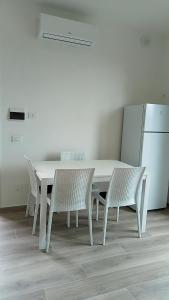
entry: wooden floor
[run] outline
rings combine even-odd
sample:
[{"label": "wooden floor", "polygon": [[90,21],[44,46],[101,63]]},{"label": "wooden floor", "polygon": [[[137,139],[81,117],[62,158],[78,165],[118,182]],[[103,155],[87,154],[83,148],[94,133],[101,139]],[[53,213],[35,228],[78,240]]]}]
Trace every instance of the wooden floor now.
[{"label": "wooden floor", "polygon": [[52,247],[49,254],[42,253],[38,249],[38,235],[31,236],[32,218],[25,218],[23,210],[12,212],[0,212],[0,299],[23,300],[33,299],[50,300],[57,299],[64,300],[68,299],[75,300],[79,299],[102,300],[114,299],[123,300],[169,300],[169,209],[149,213],[147,232],[142,239],[137,238],[137,230],[135,217],[135,213],[128,209],[120,210],[120,220],[117,225],[113,220],[113,211],[110,211],[109,217],[107,238],[105,247],[100,245],[102,234],[102,211],[98,225],[94,220],[94,240],[95,244],[93,247],[89,246],[89,238],[86,213],[84,212],[80,214],[80,220],[79,229],[76,229],[74,224],[75,218],[72,217],[71,229],[67,229],[65,225],[65,214],[55,215],[55,219],[52,236]]}]

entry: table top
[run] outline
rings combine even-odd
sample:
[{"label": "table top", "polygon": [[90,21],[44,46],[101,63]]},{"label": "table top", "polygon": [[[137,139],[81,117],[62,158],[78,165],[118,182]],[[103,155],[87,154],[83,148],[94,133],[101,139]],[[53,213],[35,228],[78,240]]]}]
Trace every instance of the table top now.
[{"label": "table top", "polygon": [[74,161],[69,160],[67,161],[37,161],[33,162],[33,165],[36,171],[37,175],[40,180],[44,180],[45,179],[51,182],[53,181],[54,175],[56,169],[66,169],[87,168],[95,168],[94,176],[93,181],[97,182],[102,181],[108,181],[110,178],[112,174],[113,170],[113,168],[128,168],[133,166],[124,163],[117,160],[82,160]]}]

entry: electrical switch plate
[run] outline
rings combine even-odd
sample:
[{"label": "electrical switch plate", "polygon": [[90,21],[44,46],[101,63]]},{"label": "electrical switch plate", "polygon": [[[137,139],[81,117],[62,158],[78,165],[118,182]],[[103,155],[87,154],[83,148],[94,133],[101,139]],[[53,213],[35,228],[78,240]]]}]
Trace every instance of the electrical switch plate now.
[{"label": "electrical switch plate", "polygon": [[30,119],[35,119],[36,117],[36,113],[34,112],[28,112],[27,116],[29,120]]},{"label": "electrical switch plate", "polygon": [[11,138],[11,142],[14,143],[20,143],[22,140],[22,136],[18,135],[12,135]]}]

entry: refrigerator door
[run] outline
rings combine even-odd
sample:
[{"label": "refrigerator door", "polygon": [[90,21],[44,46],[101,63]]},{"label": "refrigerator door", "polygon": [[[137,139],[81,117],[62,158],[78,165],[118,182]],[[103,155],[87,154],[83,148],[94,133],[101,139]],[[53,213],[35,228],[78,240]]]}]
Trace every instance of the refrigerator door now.
[{"label": "refrigerator door", "polygon": [[148,104],[147,105],[146,103],[145,110],[145,118],[144,131],[147,132],[169,132],[169,105]]},{"label": "refrigerator door", "polygon": [[143,135],[144,115],[144,105],[135,105],[133,106],[128,106],[124,108],[123,127],[122,137],[121,156],[121,160],[126,163],[130,164],[134,166],[139,166],[140,164],[141,157],[142,139]]},{"label": "refrigerator door", "polygon": [[145,166],[147,169],[148,179],[149,177],[150,190],[148,202],[148,210],[164,208],[166,207],[167,203],[168,186],[169,180],[169,133],[144,133],[143,141],[142,158],[142,166]]}]

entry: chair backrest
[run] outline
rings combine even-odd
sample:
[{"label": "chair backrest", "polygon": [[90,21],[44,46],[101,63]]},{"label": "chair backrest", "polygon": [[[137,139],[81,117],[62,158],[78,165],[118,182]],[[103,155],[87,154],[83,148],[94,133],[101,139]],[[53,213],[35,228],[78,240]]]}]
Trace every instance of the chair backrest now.
[{"label": "chair backrest", "polygon": [[27,163],[27,167],[29,176],[30,184],[31,192],[35,198],[36,196],[37,198],[38,188],[37,179],[36,175],[35,170],[30,159],[25,155],[24,156],[24,157]]},{"label": "chair backrest", "polygon": [[85,157],[85,153],[83,152],[67,151],[64,151],[60,153],[60,159],[65,161],[66,160],[83,160],[87,159]]},{"label": "chair backrest", "polygon": [[114,168],[110,182],[109,187],[107,194],[107,202],[109,207],[115,207],[126,206],[136,204],[136,199],[138,188],[145,171],[145,167],[134,167],[130,168]]},{"label": "chair backrest", "polygon": [[55,172],[53,187],[52,191],[51,204],[54,211],[74,211],[87,208],[91,197],[91,192],[92,180],[95,168],[87,169],[57,169]]}]

